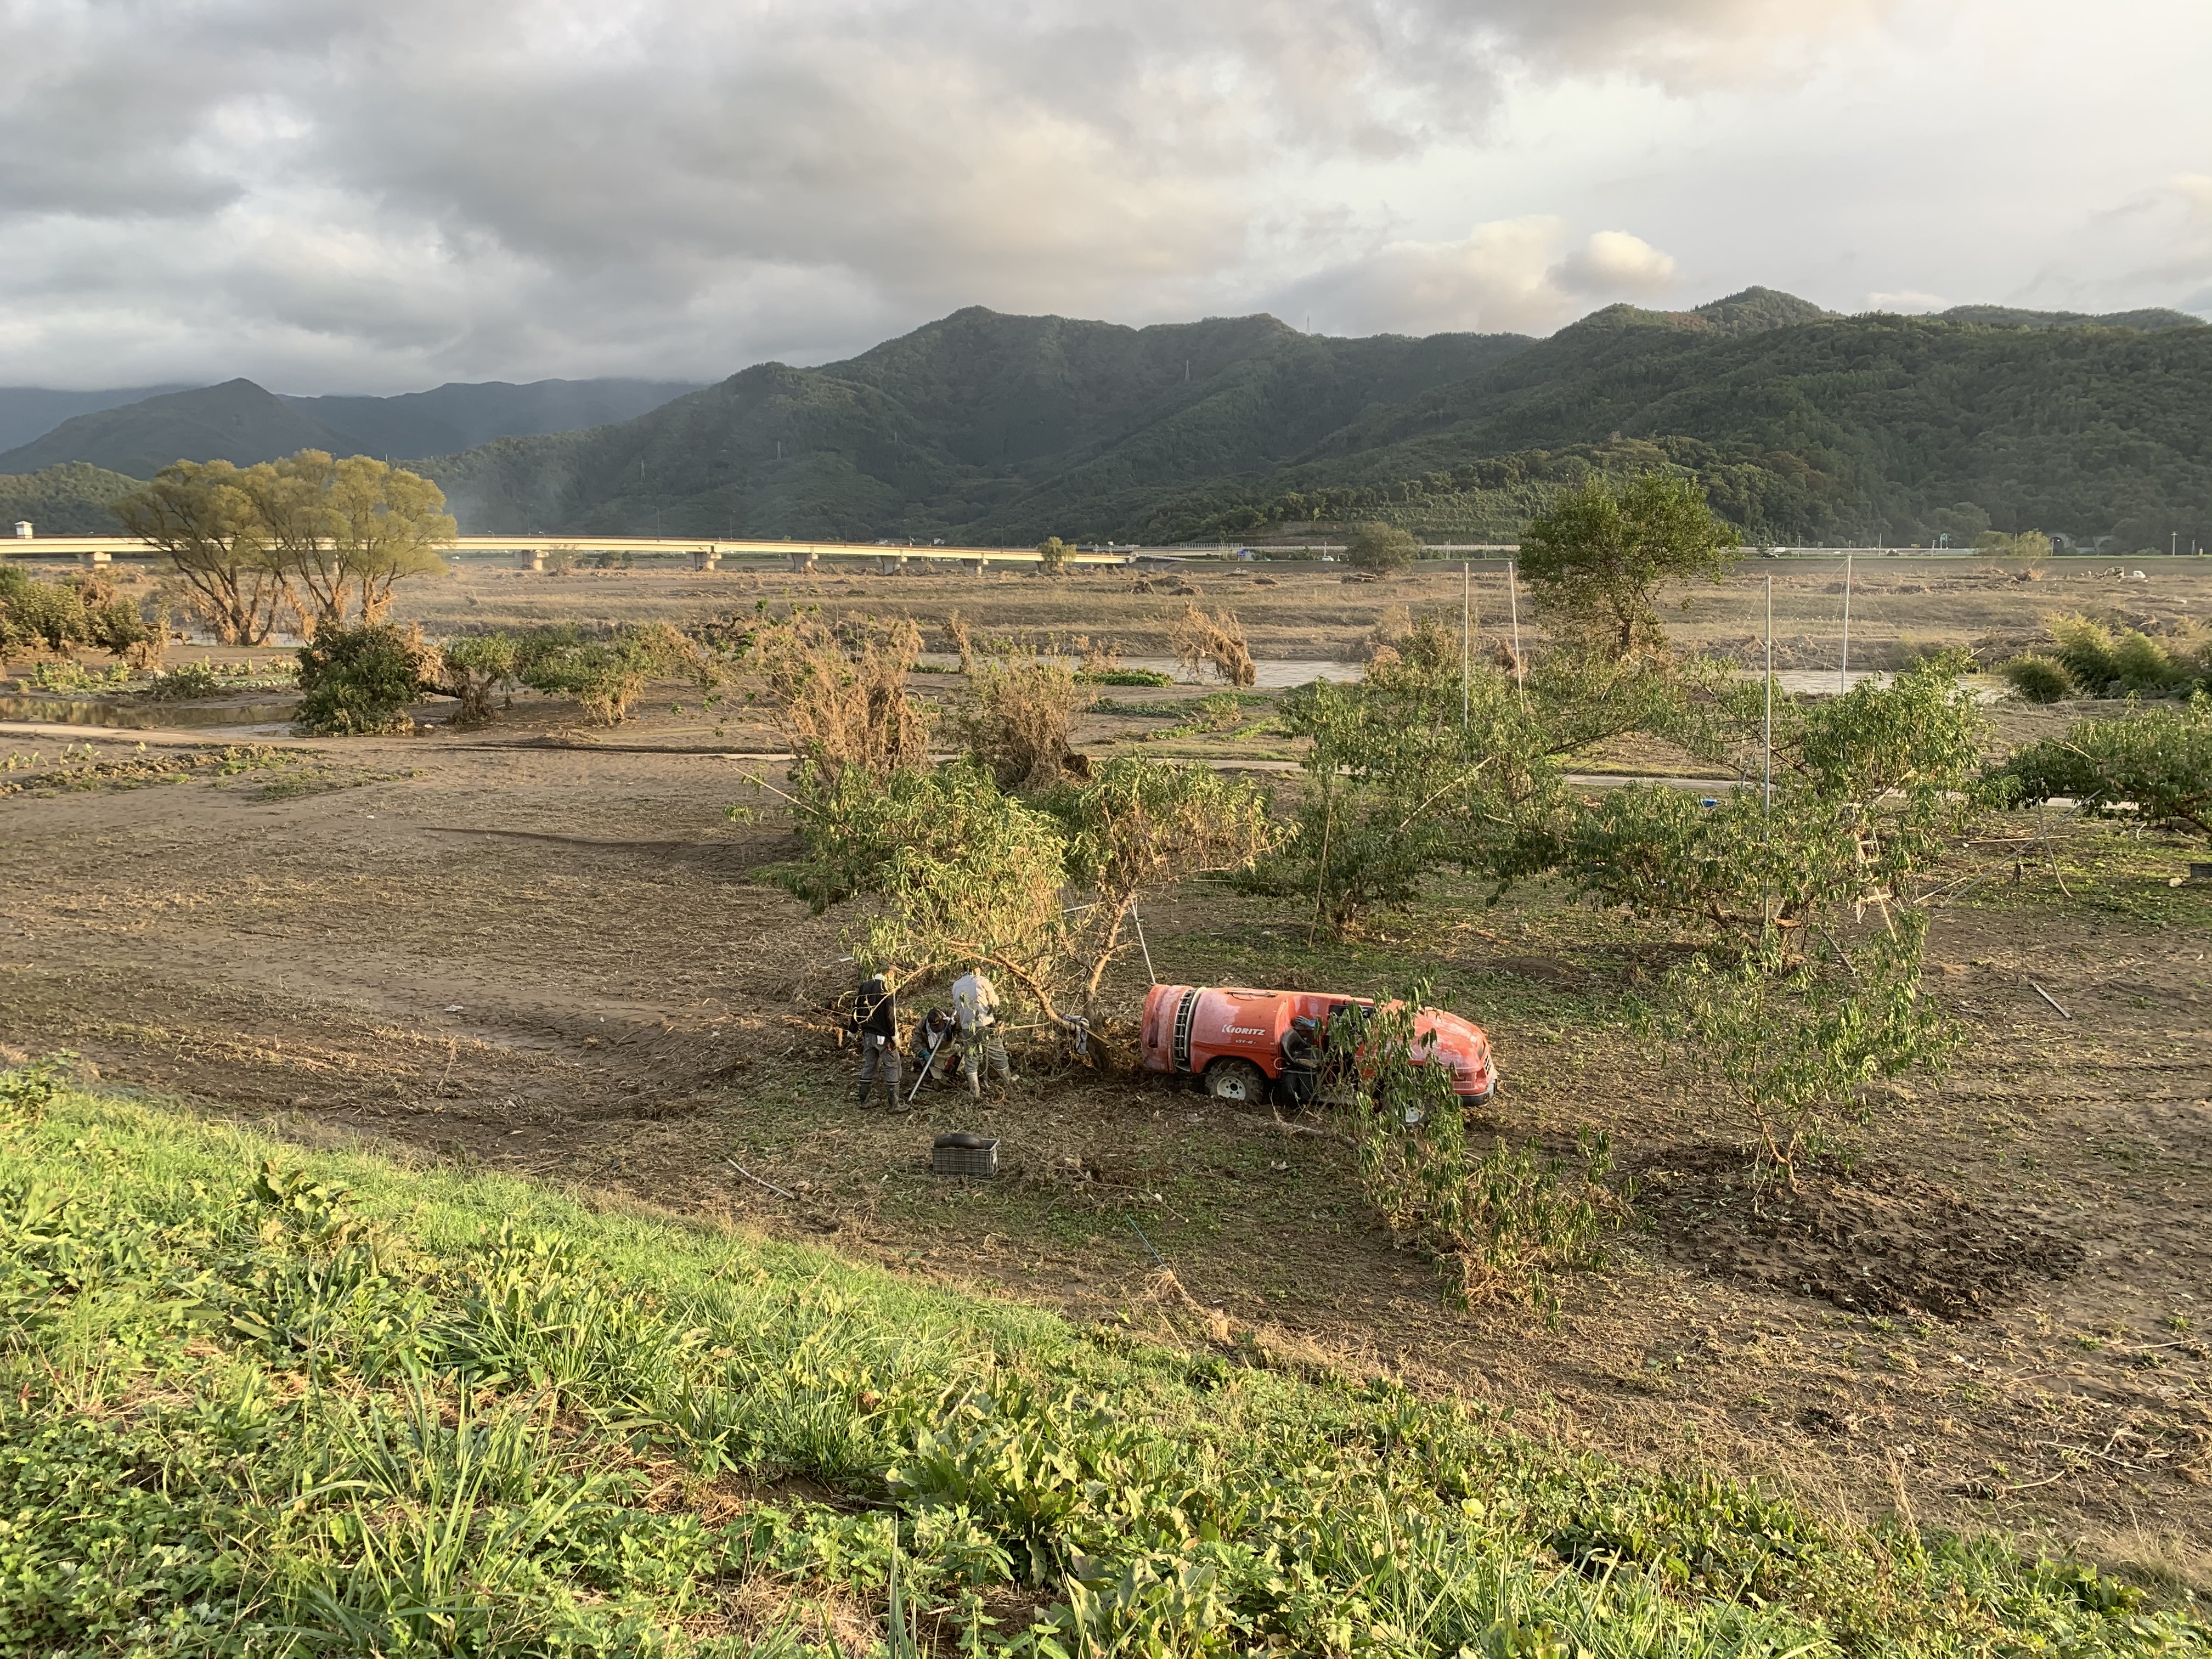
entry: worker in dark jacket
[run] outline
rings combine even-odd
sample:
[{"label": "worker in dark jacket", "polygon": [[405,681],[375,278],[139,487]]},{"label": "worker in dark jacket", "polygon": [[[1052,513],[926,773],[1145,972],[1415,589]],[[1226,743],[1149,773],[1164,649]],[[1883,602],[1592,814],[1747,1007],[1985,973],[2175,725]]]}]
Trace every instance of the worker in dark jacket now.
[{"label": "worker in dark jacket", "polygon": [[1310,1104],[1317,1094],[1322,1052],[1316,1022],[1308,1016],[1294,1017],[1281,1040],[1283,1067],[1280,1081],[1285,1099],[1296,1110]]},{"label": "worker in dark jacket", "polygon": [[902,1106],[901,1086],[902,1072],[896,996],[888,975],[876,975],[863,983],[857,994],[852,1027],[858,1037],[861,1057],[858,1105],[868,1107],[879,1079],[886,1093],[888,1106],[896,1110]]}]

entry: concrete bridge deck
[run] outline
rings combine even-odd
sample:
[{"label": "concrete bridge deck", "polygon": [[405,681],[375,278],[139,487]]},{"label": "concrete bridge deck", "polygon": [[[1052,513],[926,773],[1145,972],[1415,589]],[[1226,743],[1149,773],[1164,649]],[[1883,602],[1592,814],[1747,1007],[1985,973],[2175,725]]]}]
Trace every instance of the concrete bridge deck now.
[{"label": "concrete bridge deck", "polygon": [[[823,560],[873,560],[883,571],[915,561],[958,562],[979,571],[991,564],[1038,564],[1042,557],[1034,548],[911,545],[683,538],[649,538],[528,532],[457,537],[446,548],[455,554],[512,554],[524,568],[542,569],[550,556],[620,553],[689,556],[695,569],[714,568],[724,557],[776,556],[787,559],[793,570],[803,570]],[[74,558],[97,564],[118,557],[158,557],[158,550],[137,537],[121,532],[99,536],[0,538],[0,556],[52,559]],[[1131,562],[1130,553],[1077,552],[1067,556],[1068,564],[1120,567]]]}]

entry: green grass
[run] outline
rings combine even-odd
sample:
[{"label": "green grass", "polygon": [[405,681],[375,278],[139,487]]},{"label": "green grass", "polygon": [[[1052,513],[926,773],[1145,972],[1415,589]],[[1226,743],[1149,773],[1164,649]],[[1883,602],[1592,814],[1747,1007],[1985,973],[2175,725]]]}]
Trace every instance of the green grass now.
[{"label": "green grass", "polygon": [[1470,1406],[1425,1402],[1391,1385],[1322,1383],[914,1285],[823,1253],[586,1205],[518,1180],[300,1149],[156,1106],[63,1089],[36,1069],[0,1075],[0,1653],[576,1655],[915,1650],[885,1610],[945,1650],[1063,1654],[1625,1655],[2204,1651],[2206,1628],[2073,1565],[2018,1560],[1999,1544],[1905,1529],[1852,1530],[1707,1473],[1638,1474],[1534,1443]]}]

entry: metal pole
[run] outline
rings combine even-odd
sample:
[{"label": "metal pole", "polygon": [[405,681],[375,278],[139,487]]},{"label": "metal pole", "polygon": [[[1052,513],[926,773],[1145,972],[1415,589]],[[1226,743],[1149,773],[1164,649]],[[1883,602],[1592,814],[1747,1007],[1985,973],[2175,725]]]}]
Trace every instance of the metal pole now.
[{"label": "metal pole", "polygon": [[1515,561],[1508,560],[1509,595],[1511,610],[1512,638],[1517,683],[1525,699],[1525,665],[1522,659],[1517,617],[1517,578]]},{"label": "metal pole", "polygon": [[1842,658],[1839,676],[1838,691],[1840,696],[1848,690],[1848,662],[1850,608],[1852,579],[1852,556],[1847,553],[1846,564],[1846,580],[1844,598]]},{"label": "metal pole", "polygon": [[1146,969],[1148,983],[1156,983],[1157,980],[1142,927],[1141,919],[1133,898],[1130,907],[1130,911]]},{"label": "metal pole", "polygon": [[1471,563],[1463,560],[1462,684],[1462,727],[1468,724],[1471,704]]},{"label": "metal pole", "polygon": [[1771,732],[1773,665],[1772,577],[1766,577],[1766,622],[1764,748],[1763,819],[1771,813]]}]

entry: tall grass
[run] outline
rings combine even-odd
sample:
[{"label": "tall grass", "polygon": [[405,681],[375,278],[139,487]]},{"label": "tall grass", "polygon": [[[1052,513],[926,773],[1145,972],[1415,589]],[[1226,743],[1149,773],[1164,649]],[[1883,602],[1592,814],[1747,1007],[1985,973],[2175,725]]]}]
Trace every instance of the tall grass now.
[{"label": "tall grass", "polygon": [[1476,1410],[1388,1386],[1317,1384],[925,1289],[832,1257],[673,1221],[602,1212],[520,1181],[297,1149],[23,1073],[0,1075],[0,1654],[630,1655],[945,1650],[1029,1654],[1550,1654],[2130,1653],[2202,1646],[2206,1631],[2077,1567],[2018,1561],[1994,1545],[1905,1530],[1856,1531],[1714,1476],[1639,1474],[1522,1440]]}]

